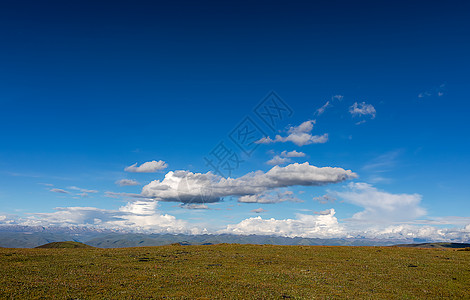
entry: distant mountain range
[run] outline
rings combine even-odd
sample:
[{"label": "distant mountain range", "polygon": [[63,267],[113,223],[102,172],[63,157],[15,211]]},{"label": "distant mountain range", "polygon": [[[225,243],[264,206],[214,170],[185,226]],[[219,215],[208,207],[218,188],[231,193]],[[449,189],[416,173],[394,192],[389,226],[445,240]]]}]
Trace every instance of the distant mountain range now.
[{"label": "distant mountain range", "polygon": [[233,235],[229,234],[211,235],[155,234],[133,233],[115,230],[106,230],[83,227],[52,227],[7,225],[5,226],[0,226],[0,247],[19,248],[31,248],[54,242],[71,241],[84,243],[93,247],[108,248],[133,247],[144,246],[158,246],[176,243],[184,245],[203,245],[225,243],[252,244],[295,245],[319,245],[342,246],[388,246],[400,244],[421,243],[430,241],[414,240],[386,240],[357,238],[341,239],[337,238],[327,239],[311,238],[249,235]]},{"label": "distant mountain range", "polygon": [[65,227],[54,227],[32,226],[6,225],[0,227],[0,247],[21,248],[32,248],[49,243],[53,242],[70,241],[83,242],[99,236],[114,233],[118,233],[119,231],[106,230],[75,226]]},{"label": "distant mountain range", "polygon": [[443,242],[439,243],[429,243],[409,244],[401,244],[395,245],[393,246],[400,247],[405,247],[424,248],[466,248],[470,247],[470,244],[466,243],[450,243]]},{"label": "distant mountain range", "polygon": [[78,234],[90,234],[105,233],[109,233],[126,232],[124,231],[118,230],[104,229],[88,227],[80,226],[35,226],[13,225],[0,225],[0,232],[40,232],[55,233]]}]

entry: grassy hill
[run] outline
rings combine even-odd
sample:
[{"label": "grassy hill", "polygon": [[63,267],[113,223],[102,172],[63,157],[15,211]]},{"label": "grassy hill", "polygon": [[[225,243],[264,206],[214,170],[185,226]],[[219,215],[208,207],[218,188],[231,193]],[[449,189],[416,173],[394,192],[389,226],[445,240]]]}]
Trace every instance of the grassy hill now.
[{"label": "grassy hill", "polygon": [[452,249],[461,248],[465,248],[470,247],[470,244],[464,243],[455,243],[442,242],[438,243],[430,243],[410,244],[405,244],[393,245],[396,247],[405,247],[424,248],[454,248]]},{"label": "grassy hill", "polygon": [[321,298],[388,299],[470,299],[470,252],[451,249],[431,249],[396,247],[288,246],[221,244],[204,246],[172,246],[100,249],[0,249],[0,287],[0,299],[16,298],[21,299],[55,298],[62,299],[142,299],[146,298],[193,299],[304,299]]},{"label": "grassy hill", "polygon": [[36,248],[95,248],[93,247],[79,242],[71,241],[65,241],[63,242],[54,242],[50,243],[35,247]]}]

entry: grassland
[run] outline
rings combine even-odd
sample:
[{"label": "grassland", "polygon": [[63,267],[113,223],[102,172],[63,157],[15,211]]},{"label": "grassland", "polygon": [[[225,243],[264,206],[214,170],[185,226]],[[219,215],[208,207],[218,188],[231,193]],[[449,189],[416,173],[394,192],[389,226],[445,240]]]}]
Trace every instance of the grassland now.
[{"label": "grassland", "polygon": [[175,246],[105,249],[0,249],[0,298],[33,299],[152,299],[273,299],[356,298],[379,299],[470,298],[470,251],[385,247],[347,247],[240,245],[221,244],[206,246]]}]

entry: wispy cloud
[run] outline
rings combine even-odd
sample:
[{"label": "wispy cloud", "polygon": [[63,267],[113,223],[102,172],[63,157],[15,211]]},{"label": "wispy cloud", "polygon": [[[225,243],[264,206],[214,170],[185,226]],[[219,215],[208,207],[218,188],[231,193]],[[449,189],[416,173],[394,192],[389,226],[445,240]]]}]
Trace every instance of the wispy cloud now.
[{"label": "wispy cloud", "polygon": [[[376,116],[376,111],[374,107],[370,104],[366,104],[365,102],[360,102],[362,103],[355,102],[354,104],[349,107],[349,111],[352,116],[355,117],[355,116],[360,117],[364,117],[369,116],[373,120]],[[363,120],[355,124],[361,124],[365,122],[365,120]]]},{"label": "wispy cloud", "polygon": [[270,160],[266,162],[266,164],[271,165],[280,165],[284,164],[289,163],[292,161],[291,159],[286,157],[282,157],[278,155],[276,155]]},{"label": "wispy cloud", "polygon": [[274,139],[272,139],[269,137],[263,137],[255,143],[263,144],[292,142],[298,146],[302,146],[312,144],[326,143],[328,140],[328,133],[321,135],[313,135],[309,132],[311,132],[315,123],[315,120],[310,120],[304,122],[298,126],[292,126],[287,130],[288,134],[287,136],[276,135]]},{"label": "wispy cloud", "polygon": [[369,176],[367,180],[370,183],[387,183],[387,184],[392,182],[393,180],[390,178],[374,174],[374,175]]},{"label": "wispy cloud", "polygon": [[305,157],[306,155],[306,154],[302,152],[298,152],[295,150],[288,152],[286,151],[282,151],[281,156],[283,157],[296,158],[301,157]]},{"label": "wispy cloud", "polygon": [[142,165],[138,166],[137,167],[137,163],[134,164],[125,168],[124,170],[128,172],[145,173],[151,173],[159,171],[164,169],[168,167],[167,163],[161,160],[157,161],[153,160],[153,161],[143,163]]},{"label": "wispy cloud", "polygon": [[[266,164],[271,165],[281,165],[292,162],[292,158],[306,157],[306,154],[302,152],[298,152],[295,150],[289,152],[287,151],[283,151],[279,154],[281,155],[276,155],[270,160],[266,162]],[[271,152],[274,153],[274,151]]]},{"label": "wispy cloud", "polygon": [[446,84],[442,84],[437,87],[431,89],[418,94],[418,98],[424,98],[431,97],[435,96],[440,97],[444,95]]},{"label": "wispy cloud", "polygon": [[194,203],[190,203],[188,204],[181,204],[178,206],[185,209],[198,210],[207,210],[210,208],[205,204]]},{"label": "wispy cloud", "polygon": [[332,203],[336,201],[337,199],[331,195],[325,194],[325,195],[317,197],[314,197],[313,200],[318,202],[322,204]]},{"label": "wispy cloud", "polygon": [[328,210],[318,211],[320,212],[315,211],[314,214],[319,215],[331,215],[332,213],[331,209],[326,209]]},{"label": "wispy cloud", "polygon": [[388,171],[394,167],[395,167],[398,162],[399,155],[400,156],[403,152],[402,148],[397,150],[395,150],[387,152],[376,157],[368,162],[362,169],[368,171],[380,172],[384,172]]},{"label": "wispy cloud", "polygon": [[343,95],[335,95],[330,98],[333,100],[335,100],[342,101],[344,97]]},{"label": "wispy cloud", "polygon": [[63,189],[55,188],[53,188],[48,191],[50,191],[56,193],[66,194],[70,194],[71,193]]},{"label": "wispy cloud", "polygon": [[331,104],[335,101],[342,101],[343,97],[342,95],[335,95],[331,97],[331,100],[329,100],[321,107],[316,110],[314,114],[318,116],[322,115],[329,107],[334,106]]},{"label": "wispy cloud", "polygon": [[105,194],[106,197],[113,198],[133,198],[144,199],[153,200],[151,199],[153,198],[144,196],[141,194],[132,193],[128,193],[116,192],[106,191]]},{"label": "wispy cloud", "polygon": [[330,101],[327,101],[323,106],[319,108],[315,111],[315,115],[319,116],[323,114],[327,108],[331,106]]},{"label": "wispy cloud", "polygon": [[115,183],[120,186],[134,186],[139,185],[141,184],[137,181],[132,179],[122,179],[115,182]]},{"label": "wispy cloud", "polygon": [[255,213],[259,213],[257,214],[266,212],[268,211],[262,208],[259,208],[251,210],[251,212]]},{"label": "wispy cloud", "polygon": [[376,157],[367,162],[362,168],[368,176],[368,182],[373,183],[390,183],[394,180],[388,177],[385,173],[392,171],[396,168],[400,161],[400,157],[404,151],[403,149],[399,149],[387,152]]},{"label": "wispy cloud", "polygon": [[427,92],[423,92],[418,94],[418,98],[423,98],[432,96],[432,95],[431,93],[426,91]]},{"label": "wispy cloud", "polygon": [[69,189],[79,191],[83,193],[98,193],[98,191],[96,190],[85,189],[74,186],[71,186],[67,188]]},{"label": "wispy cloud", "polygon": [[294,193],[291,191],[277,192],[279,191],[271,191],[253,195],[248,195],[239,197],[238,202],[243,203],[257,203],[270,204],[283,202],[287,201],[296,202],[303,202],[294,196]]}]

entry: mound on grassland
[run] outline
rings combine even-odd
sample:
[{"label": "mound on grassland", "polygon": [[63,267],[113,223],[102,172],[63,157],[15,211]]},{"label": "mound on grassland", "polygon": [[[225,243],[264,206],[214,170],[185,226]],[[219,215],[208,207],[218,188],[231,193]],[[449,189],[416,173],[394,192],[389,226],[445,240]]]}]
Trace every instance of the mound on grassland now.
[{"label": "mound on grassland", "polygon": [[50,243],[35,247],[36,248],[94,248],[94,247],[87,245],[83,243],[72,241],[66,241],[62,242],[54,242]]}]

